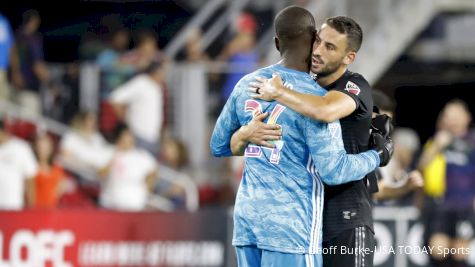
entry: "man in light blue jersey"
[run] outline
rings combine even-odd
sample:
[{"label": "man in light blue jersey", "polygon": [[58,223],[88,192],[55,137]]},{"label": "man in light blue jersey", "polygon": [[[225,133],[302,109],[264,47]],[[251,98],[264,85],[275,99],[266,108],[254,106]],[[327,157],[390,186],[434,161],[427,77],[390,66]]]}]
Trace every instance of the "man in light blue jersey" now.
[{"label": "man in light blue jersey", "polygon": [[358,180],[380,165],[380,155],[374,150],[354,155],[347,155],[344,149],[339,122],[323,123],[304,116],[274,101],[269,102],[253,99],[249,94],[247,89],[256,76],[270,78],[273,73],[279,73],[286,85],[301,93],[323,95],[327,92],[317,85],[309,74],[311,49],[315,36],[315,21],[309,11],[292,5],[279,12],[274,21],[276,34],[275,43],[282,59],[279,63],[256,71],[242,78],[235,87],[217,121],[210,144],[214,156],[232,156],[230,141],[234,132],[257,116],[268,113],[267,124],[280,125],[283,133],[281,140],[275,141],[275,147],[271,148],[248,144],[244,153],[246,160],[242,180],[237,194],[234,213],[234,223],[233,244],[236,248],[239,266],[272,266],[276,267],[301,266],[322,266],[321,251],[323,199],[323,183],[334,185]]}]

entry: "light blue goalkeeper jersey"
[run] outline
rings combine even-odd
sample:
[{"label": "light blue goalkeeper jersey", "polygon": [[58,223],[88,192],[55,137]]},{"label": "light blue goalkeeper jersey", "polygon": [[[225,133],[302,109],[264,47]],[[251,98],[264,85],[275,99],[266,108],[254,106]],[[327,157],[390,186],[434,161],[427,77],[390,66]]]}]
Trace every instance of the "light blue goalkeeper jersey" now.
[{"label": "light blue goalkeeper jersey", "polygon": [[317,85],[307,73],[286,68],[277,64],[256,71],[242,78],[235,87],[217,121],[210,144],[214,156],[231,156],[230,141],[232,134],[242,126],[250,122],[253,117],[263,112],[268,112],[267,123],[276,123],[282,126],[283,133],[282,140],[276,142],[276,148],[270,149],[253,145],[247,146],[245,154],[246,160],[242,180],[237,194],[234,211],[233,246],[256,245],[262,249],[287,253],[317,254],[321,252],[322,228],[322,217],[324,194],[323,182],[331,186],[361,179],[379,165],[379,157],[376,151],[372,150],[356,155],[347,155],[343,145],[339,122],[323,123],[308,118],[276,102],[266,102],[251,98],[247,89],[256,76],[270,78],[274,72],[280,74],[286,86],[305,94],[325,95],[326,91]]}]

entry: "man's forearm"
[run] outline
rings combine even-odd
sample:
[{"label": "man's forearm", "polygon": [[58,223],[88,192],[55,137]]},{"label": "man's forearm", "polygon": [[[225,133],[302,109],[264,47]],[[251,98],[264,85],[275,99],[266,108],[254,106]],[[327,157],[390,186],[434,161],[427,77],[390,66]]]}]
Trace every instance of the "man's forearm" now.
[{"label": "man's forearm", "polygon": [[279,91],[279,95],[274,99],[299,113],[307,117],[312,118],[316,120],[325,120],[328,115],[325,111],[326,102],[324,98],[320,96],[302,94],[282,86]]}]

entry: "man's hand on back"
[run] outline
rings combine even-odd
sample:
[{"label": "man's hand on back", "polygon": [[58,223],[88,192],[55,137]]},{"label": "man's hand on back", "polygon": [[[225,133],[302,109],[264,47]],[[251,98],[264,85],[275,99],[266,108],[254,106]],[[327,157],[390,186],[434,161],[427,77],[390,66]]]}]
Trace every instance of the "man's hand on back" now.
[{"label": "man's hand on back", "polygon": [[268,115],[268,113],[263,113],[253,118],[253,120],[246,125],[241,127],[238,131],[241,139],[245,140],[250,143],[267,147],[273,148],[275,145],[268,141],[278,140],[281,139],[282,133],[281,127],[276,124],[267,124],[262,122]]},{"label": "man's hand on back", "polygon": [[261,77],[256,77],[256,82],[251,82],[249,86],[249,90],[252,94],[250,95],[254,98],[260,99],[266,101],[271,101],[275,100],[280,97],[285,89],[283,82],[280,76],[276,74],[273,74],[272,78],[268,79]]}]

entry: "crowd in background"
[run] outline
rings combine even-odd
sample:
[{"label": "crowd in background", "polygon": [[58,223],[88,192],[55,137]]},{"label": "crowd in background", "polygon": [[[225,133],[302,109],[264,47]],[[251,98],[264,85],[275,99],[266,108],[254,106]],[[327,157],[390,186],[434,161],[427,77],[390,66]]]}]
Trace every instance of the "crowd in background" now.
[{"label": "crowd in background", "polygon": [[[101,105],[99,112],[91,110],[81,110],[79,106],[79,65],[75,62],[65,65],[59,76],[45,60],[42,37],[38,31],[41,21],[40,14],[34,10],[29,10],[22,14],[22,24],[14,31],[6,17],[0,15],[0,100],[19,105],[28,114],[34,116],[44,116],[69,125],[69,130],[62,134],[50,132],[31,122],[2,115],[0,133],[0,162],[1,166],[0,185],[2,192],[0,199],[0,208],[17,210],[26,207],[51,208],[62,207],[102,207],[111,209],[137,211],[149,209],[167,210],[184,208],[184,191],[174,185],[161,185],[158,181],[158,160],[173,169],[183,171],[187,162],[187,152],[179,140],[171,136],[163,137],[166,125],[166,89],[165,79],[167,62],[160,50],[156,33],[148,29],[141,29],[133,32],[118,23],[107,24],[107,31],[93,40],[84,40],[79,50],[89,55],[99,67],[101,80],[99,96]],[[160,194],[167,197],[157,201]],[[133,46],[129,49],[133,35]],[[160,149],[162,143],[165,149]]]},{"label": "crowd in background", "polygon": [[[77,62],[68,64],[61,75],[57,75],[44,59],[42,36],[38,31],[41,21],[40,13],[32,9],[23,13],[21,26],[14,31],[5,17],[0,15],[0,100],[16,103],[32,114],[42,115],[67,124],[71,127],[63,136],[57,135],[29,123],[2,116],[0,120],[0,209],[17,210],[26,207],[50,208],[65,207],[100,207],[119,210],[137,211],[150,209],[169,210],[184,208],[184,188],[160,182],[158,162],[180,172],[189,172],[187,147],[171,134],[168,118],[169,92],[166,81],[169,59],[161,52],[157,34],[149,29],[131,30],[117,22],[105,24],[107,29],[94,38],[85,37],[79,49],[82,57],[95,62],[101,71],[100,112],[79,110],[79,66]],[[386,193],[374,195],[376,205],[410,205],[420,208],[422,221],[426,223],[425,243],[430,244],[441,244],[447,247],[463,247],[474,234],[463,224],[473,219],[475,203],[475,132],[470,128],[472,117],[466,103],[460,100],[451,100],[440,112],[434,134],[425,144],[421,144],[417,132],[409,128],[396,127],[393,134],[395,152],[390,164],[378,171],[381,182],[380,191]],[[235,32],[214,60],[257,67],[262,63],[255,49],[257,23],[251,14],[245,13],[238,18]],[[199,190],[202,204],[227,204],[232,203],[244,162],[239,158],[224,160],[227,171],[223,187],[211,188],[205,184]],[[202,41],[201,30],[194,29],[180,58],[191,63],[211,60],[201,47]],[[221,77],[220,104],[225,102],[235,84],[246,72],[231,72]],[[375,90],[373,97],[381,112],[393,117],[396,104],[379,90]],[[390,192],[391,201],[379,196]],[[217,78],[210,74],[210,83]],[[439,262],[443,260],[436,257],[432,261]]]},{"label": "crowd in background", "polygon": [[[122,210],[144,210],[150,208],[170,210],[164,203],[171,202],[173,209],[184,208],[184,188],[159,180],[158,162],[176,171],[190,174],[187,147],[169,131],[169,89],[166,83],[169,61],[161,51],[157,33],[150,28],[128,29],[114,14],[103,17],[98,28],[84,35],[79,45],[79,61],[62,65],[59,71],[45,59],[42,35],[39,31],[42,16],[35,10],[28,10],[22,14],[22,24],[14,31],[6,17],[0,15],[1,45],[0,100],[16,104],[29,114],[43,116],[68,125],[70,130],[60,135],[48,131],[30,121],[2,116],[2,148],[8,148],[4,158],[11,157],[9,150],[16,154],[17,146],[9,149],[8,142],[19,142],[28,164],[12,165],[16,174],[16,190],[9,190],[9,186],[1,187],[11,194],[15,193],[16,205],[0,204],[3,209],[20,209],[24,207],[100,207]],[[227,43],[215,57],[216,60],[244,66],[248,69],[257,68],[259,58],[254,49],[257,24],[255,18],[248,13],[242,13],[231,34],[225,37]],[[94,62],[100,71],[99,110],[80,110],[79,66],[81,61]],[[216,186],[205,183],[198,184],[202,204],[220,204],[232,202],[233,195],[226,181]],[[201,47],[201,30],[195,28],[179,57],[186,62],[194,63],[211,60]],[[246,74],[245,70],[219,76],[211,75],[208,77],[224,89],[217,108],[225,102],[236,81]],[[115,203],[123,194],[142,199],[132,208],[126,203],[133,202],[123,198],[121,204]],[[43,194],[49,199],[47,204],[35,199]],[[160,203],[155,207],[149,207],[151,203]]]}]

